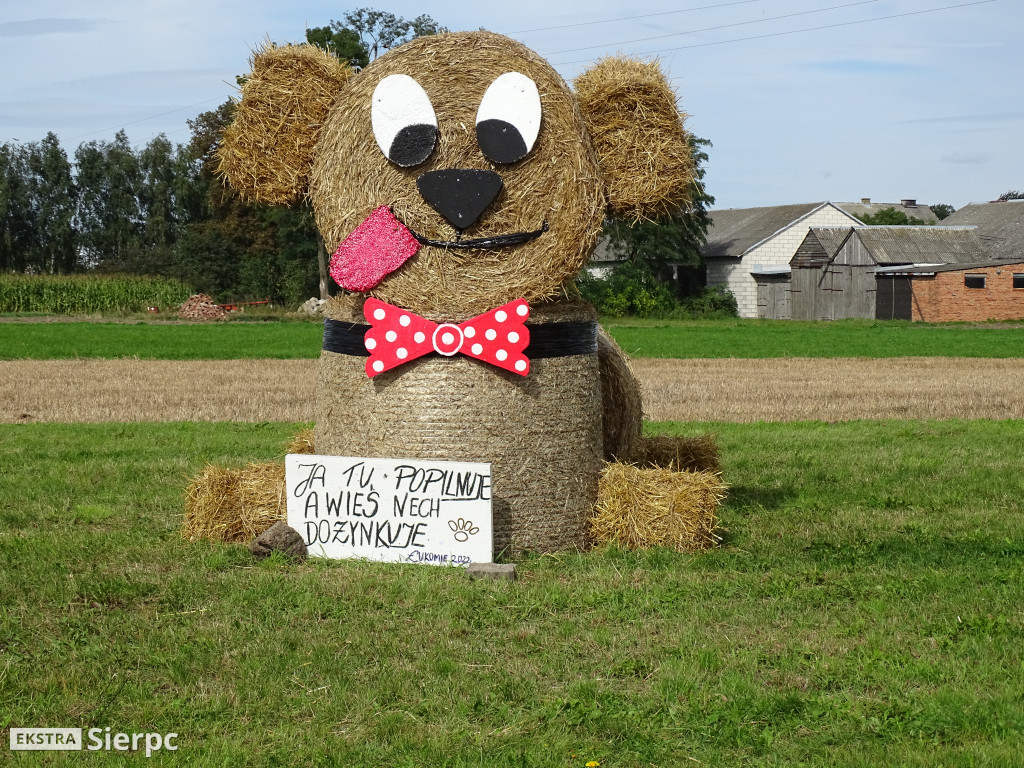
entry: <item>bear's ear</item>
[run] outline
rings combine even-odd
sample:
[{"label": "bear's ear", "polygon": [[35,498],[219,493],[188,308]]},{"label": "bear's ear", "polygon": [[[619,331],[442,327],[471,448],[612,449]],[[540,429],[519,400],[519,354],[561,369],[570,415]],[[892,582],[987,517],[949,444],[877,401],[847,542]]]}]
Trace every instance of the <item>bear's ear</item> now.
[{"label": "bear's ear", "polygon": [[339,90],[352,74],[350,67],[312,45],[274,47],[272,43],[256,53],[251,60],[251,72],[243,86],[234,121],[224,131],[220,148],[218,170],[236,190],[251,201],[269,204],[288,204],[299,200],[306,190],[318,133],[334,102]]},{"label": "bear's ear", "polygon": [[690,145],[683,123],[685,115],[677,109],[675,94],[657,63],[616,57],[601,60],[575,80],[574,85],[585,123],[595,148],[606,185],[611,215],[634,220],[652,219],[673,213],[689,202],[694,167]]}]

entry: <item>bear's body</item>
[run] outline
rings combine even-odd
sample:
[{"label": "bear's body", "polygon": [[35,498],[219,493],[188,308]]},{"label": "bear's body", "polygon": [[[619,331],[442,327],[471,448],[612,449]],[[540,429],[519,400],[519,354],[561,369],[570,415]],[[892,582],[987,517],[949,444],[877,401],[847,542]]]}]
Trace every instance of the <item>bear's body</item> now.
[{"label": "bear's body", "polygon": [[[546,552],[577,548],[587,541],[586,523],[597,497],[597,481],[602,462],[602,420],[594,312],[587,304],[535,304],[528,326],[535,338],[565,322],[575,329],[591,328],[590,352],[530,359],[530,376],[522,377],[465,357],[427,356],[370,379],[365,372],[365,356],[323,351],[317,385],[315,444],[318,454],[485,462],[491,463],[495,554],[515,555],[523,551]],[[362,298],[346,297],[328,302],[328,319],[357,324],[362,322]]]}]

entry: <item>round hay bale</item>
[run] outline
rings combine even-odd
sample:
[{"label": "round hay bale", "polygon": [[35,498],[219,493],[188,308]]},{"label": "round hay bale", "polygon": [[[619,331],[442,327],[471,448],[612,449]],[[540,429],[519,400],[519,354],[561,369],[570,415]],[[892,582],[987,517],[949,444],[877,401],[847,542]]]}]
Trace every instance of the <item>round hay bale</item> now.
[{"label": "round hay bale", "polygon": [[[365,372],[365,357],[322,352],[317,387],[315,446],[318,454],[491,463],[495,554],[513,558],[523,551],[545,552],[584,548],[589,542],[587,523],[597,497],[597,484],[601,463],[601,407],[597,349],[593,353],[531,360],[530,376],[521,377],[466,357],[426,356],[369,380]],[[596,314],[588,304],[537,304],[527,326],[550,322],[596,322]],[[362,298],[337,296],[328,303],[328,318],[346,322],[362,322]],[[465,317],[444,318],[458,323]]]},{"label": "round hay bale", "polygon": [[609,207],[614,215],[635,220],[659,218],[677,211],[688,202],[694,169],[692,154],[683,129],[684,114],[676,108],[675,94],[657,63],[614,56],[603,60],[574,80],[575,91],[588,121],[588,128],[609,186],[608,197]]},{"label": "round hay bale", "polygon": [[[429,245],[370,291],[370,295],[424,315],[450,311],[481,313],[520,297],[531,302],[563,294],[562,284],[577,273],[594,249],[606,208],[601,173],[573,92],[547,62],[517,41],[488,32],[463,32],[420,37],[387,53],[370,64],[343,89],[321,133],[313,161],[310,194],[319,228],[330,251],[334,249],[379,206],[387,204],[404,225],[425,239],[452,241],[457,233],[420,195],[415,179],[422,174],[443,169],[471,169],[501,172],[503,187],[483,217],[461,233],[465,240],[536,231],[547,221],[548,230],[530,242],[508,248],[462,251]],[[429,159],[411,169],[391,163],[377,147],[371,124],[371,98],[378,83],[387,75],[416,74],[434,109],[439,127],[438,144]],[[488,85],[508,71],[518,71],[536,82],[542,106],[540,133],[530,154],[516,164],[493,166],[481,152],[474,129],[477,111]],[[339,158],[344,158],[344,172],[339,172]]]},{"label": "round hay bale", "polygon": [[720,471],[719,451],[715,437],[709,433],[695,437],[662,436],[644,437],[636,444],[632,461],[640,466],[657,467],[679,471],[704,472],[716,473]]},{"label": "round hay bale", "polygon": [[590,526],[595,543],[602,544],[613,542],[626,549],[644,549],[654,547],[666,547],[682,552],[697,552],[713,548],[721,540],[716,534],[718,509],[728,487],[717,474],[705,472],[681,472],[657,468],[642,468],[627,464],[611,463],[601,473],[598,502]]},{"label": "round hay bale", "polygon": [[207,466],[190,484],[187,490],[182,535],[188,541],[204,540],[226,542],[249,542],[276,522],[287,518],[285,482],[285,467],[283,462],[252,463],[242,468],[226,468],[213,465]]},{"label": "round hay bale", "polygon": [[603,407],[603,445],[605,461],[631,461],[637,443],[640,439],[642,426],[642,399],[639,384],[630,367],[627,356],[605,329],[598,327],[598,354]]},{"label": "round hay bale", "polygon": [[225,129],[219,151],[218,172],[249,200],[272,205],[288,204],[297,201],[306,191],[312,154],[317,134],[333,103],[339,89],[351,75],[351,69],[335,57],[310,45],[289,45],[278,47],[269,42],[264,48],[256,52],[250,61],[252,71],[242,87],[242,99],[233,122]]}]

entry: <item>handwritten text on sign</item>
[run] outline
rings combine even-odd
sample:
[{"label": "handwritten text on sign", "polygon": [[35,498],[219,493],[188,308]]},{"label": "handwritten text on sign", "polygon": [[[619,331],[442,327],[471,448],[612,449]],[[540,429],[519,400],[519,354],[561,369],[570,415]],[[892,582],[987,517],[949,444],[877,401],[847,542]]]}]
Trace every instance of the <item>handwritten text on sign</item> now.
[{"label": "handwritten text on sign", "polygon": [[286,457],[287,523],[302,535],[311,556],[466,566],[473,562],[492,562],[491,464],[290,454]]}]

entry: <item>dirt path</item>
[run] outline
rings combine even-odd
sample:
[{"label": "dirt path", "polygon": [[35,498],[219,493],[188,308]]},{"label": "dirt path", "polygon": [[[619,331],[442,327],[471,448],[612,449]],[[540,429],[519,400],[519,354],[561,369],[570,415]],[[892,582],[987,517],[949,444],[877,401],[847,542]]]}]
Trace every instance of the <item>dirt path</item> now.
[{"label": "dirt path", "polygon": [[[752,421],[953,418],[1024,418],[1024,359],[907,358],[885,359],[793,359],[759,360],[636,360],[633,364],[644,390],[646,417],[653,420]],[[0,361],[0,423],[195,420],[312,421],[316,360],[146,361],[122,360]]]}]

